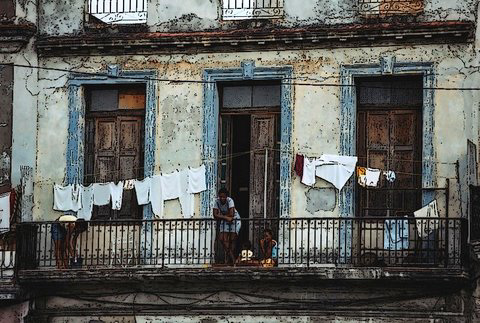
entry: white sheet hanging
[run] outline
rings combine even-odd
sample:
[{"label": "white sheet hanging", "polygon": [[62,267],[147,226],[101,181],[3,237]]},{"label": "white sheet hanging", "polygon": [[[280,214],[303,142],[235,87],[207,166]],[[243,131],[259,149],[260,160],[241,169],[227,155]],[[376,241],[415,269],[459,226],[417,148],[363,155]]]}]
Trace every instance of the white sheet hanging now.
[{"label": "white sheet hanging", "polygon": [[[358,158],[350,156],[344,156],[324,154],[320,159],[315,162],[316,166],[315,171],[315,175],[329,182],[335,186],[338,190],[342,189],[348,180],[354,173]],[[305,167],[304,169],[304,175],[305,173]]]}]

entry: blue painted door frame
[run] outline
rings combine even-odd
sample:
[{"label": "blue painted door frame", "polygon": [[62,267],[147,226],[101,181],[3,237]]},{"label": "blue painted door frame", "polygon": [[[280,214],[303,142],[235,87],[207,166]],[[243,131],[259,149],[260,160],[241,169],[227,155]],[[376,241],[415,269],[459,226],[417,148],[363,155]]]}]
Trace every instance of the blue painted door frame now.
[{"label": "blue painted door frame", "polygon": [[253,62],[244,62],[243,68],[223,69],[208,69],[204,71],[204,112],[203,135],[203,158],[205,162],[207,173],[207,189],[202,195],[202,207],[201,214],[205,217],[211,217],[213,214],[213,204],[216,197],[217,187],[219,116],[218,82],[238,81],[249,80],[281,80],[281,141],[280,164],[280,217],[289,217],[291,208],[291,194],[292,130],[293,117],[292,106],[292,85],[291,83],[293,71],[292,67],[287,66],[279,67],[255,67]]},{"label": "blue painted door frame", "polygon": [[[435,79],[433,65],[432,63],[394,63],[393,68],[392,75],[419,75],[423,76],[423,107],[422,116],[423,120],[422,133],[422,188],[435,188],[436,182],[435,176],[434,149],[434,90],[433,90]],[[382,76],[382,66],[380,65],[364,65],[342,66],[341,73],[341,84],[343,85],[341,95],[341,122],[340,155],[356,156],[356,104],[355,77]],[[355,216],[354,183],[352,178],[342,190],[340,196],[340,217],[351,217]],[[352,235],[352,226],[353,222],[349,222],[341,227],[340,240],[340,260],[347,260],[351,257],[352,243],[351,239]],[[427,204],[434,199],[435,191],[423,191],[422,199],[423,205]]]},{"label": "blue painted door frame", "polygon": [[[82,74],[72,74],[68,82],[68,100],[69,120],[68,131],[66,179],[68,184],[77,182],[82,183],[84,177],[85,113],[84,86],[89,85],[145,84],[146,88],[145,140],[144,172],[144,176],[150,176],[154,174],[155,156],[155,138],[157,103],[157,98],[156,71],[126,71],[120,73],[119,77],[109,77],[105,75],[97,76],[93,76]],[[144,208],[144,219],[151,219],[153,215],[149,206]]]}]

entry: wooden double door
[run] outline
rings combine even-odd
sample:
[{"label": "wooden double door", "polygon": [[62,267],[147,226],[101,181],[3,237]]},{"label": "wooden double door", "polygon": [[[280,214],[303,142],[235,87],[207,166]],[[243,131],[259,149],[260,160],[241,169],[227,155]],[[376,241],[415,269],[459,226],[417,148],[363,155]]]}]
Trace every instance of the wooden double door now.
[{"label": "wooden double door", "polygon": [[360,166],[365,166],[385,171],[394,170],[397,178],[391,183],[382,175],[376,188],[363,188],[357,184],[357,211],[359,216],[399,216],[410,215],[421,206],[421,176],[422,172],[421,153],[421,109],[403,108],[373,108],[363,107],[358,110],[357,117],[357,152]]},{"label": "wooden double door", "polygon": [[[86,180],[88,183],[101,182],[117,182],[122,180],[138,178],[142,177],[143,171],[143,137],[144,119],[143,115],[135,116],[100,116],[89,118],[86,124],[86,165],[85,169],[86,175]],[[112,210],[111,206],[95,207],[94,212],[94,217],[99,219],[116,218],[141,218],[141,207],[138,206],[134,192],[134,190],[124,190],[121,210],[117,211]]]}]

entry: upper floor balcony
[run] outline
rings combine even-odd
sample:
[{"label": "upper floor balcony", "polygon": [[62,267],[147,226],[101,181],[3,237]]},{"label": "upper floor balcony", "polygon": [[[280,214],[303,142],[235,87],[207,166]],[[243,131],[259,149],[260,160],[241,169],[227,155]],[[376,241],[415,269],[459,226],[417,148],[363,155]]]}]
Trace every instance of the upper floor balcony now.
[{"label": "upper floor balcony", "polygon": [[[335,279],[335,272],[367,269],[385,271],[392,270],[398,274],[405,270],[423,273],[434,278],[437,271],[451,275],[461,272],[465,263],[467,232],[465,219],[443,218],[370,217],[366,218],[301,218],[245,219],[231,224],[232,232],[239,232],[235,237],[227,236],[221,232],[221,226],[215,219],[180,219],[71,222],[44,222],[24,223],[18,226],[17,237],[17,268],[20,282],[40,282],[46,278],[59,279],[80,275],[121,272],[149,272],[160,275],[174,271],[186,271],[201,274],[214,275],[216,271],[225,269],[239,273],[246,270],[266,274],[280,273],[293,269],[321,273],[328,278]],[[234,267],[224,249],[226,238],[231,239],[236,263]],[[264,229],[271,229],[273,240],[271,247],[264,240]],[[250,256],[242,255],[242,248],[251,250]]]}]

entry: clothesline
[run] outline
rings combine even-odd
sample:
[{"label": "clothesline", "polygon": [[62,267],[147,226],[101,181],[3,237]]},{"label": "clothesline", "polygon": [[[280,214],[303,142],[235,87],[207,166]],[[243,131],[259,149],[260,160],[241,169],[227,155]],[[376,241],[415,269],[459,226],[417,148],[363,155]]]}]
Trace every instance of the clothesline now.
[{"label": "clothesline", "polygon": [[[219,158],[215,159],[196,159],[194,163],[206,163],[215,161],[219,162],[224,161],[246,155],[256,152],[260,152],[268,149],[274,151],[280,152],[287,151],[282,149],[272,148],[260,148],[257,149],[225,155]],[[384,159],[389,161],[406,162],[413,162],[422,163],[427,161],[432,163],[441,164],[452,165],[456,165],[456,163],[450,162],[443,162],[432,160],[413,160],[391,159]],[[100,175],[115,175],[120,173],[120,170],[106,171],[108,172],[83,174],[83,177],[94,177],[95,181]],[[66,178],[55,178],[50,177],[36,182],[36,184],[53,184],[63,182]],[[160,165],[153,167],[153,175],[162,175],[161,169]],[[416,176],[422,176],[422,173],[396,172],[398,174]],[[134,171],[143,170],[146,168],[143,166],[139,167],[135,167],[130,169]],[[455,177],[449,177],[438,175],[437,174],[437,178],[442,178],[455,179]],[[130,178],[133,179],[140,179],[145,176],[141,176],[136,178]],[[367,157],[357,157],[363,159]],[[301,154],[303,153],[299,152],[296,153]],[[289,150],[290,152],[294,150]],[[302,154],[304,155],[309,155],[307,154]]]}]

